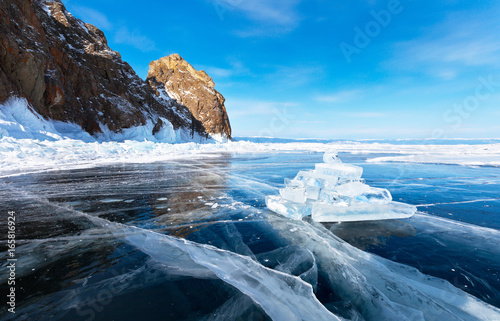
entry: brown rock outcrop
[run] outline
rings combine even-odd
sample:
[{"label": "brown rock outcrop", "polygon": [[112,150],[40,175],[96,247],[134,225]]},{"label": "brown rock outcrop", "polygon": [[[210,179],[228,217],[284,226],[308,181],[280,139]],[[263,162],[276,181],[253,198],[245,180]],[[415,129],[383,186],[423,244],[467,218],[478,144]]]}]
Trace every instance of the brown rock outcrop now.
[{"label": "brown rock outcrop", "polygon": [[157,132],[162,125],[161,116],[171,122],[175,129],[182,128],[206,137],[207,133],[201,122],[185,107],[172,100],[158,97],[155,92],[144,80],[140,79],[129,65],[122,60],[119,53],[110,49],[103,32],[94,26],[73,17],[59,0],[0,0],[0,104],[12,96],[25,97],[37,112],[46,118],[79,124],[83,129],[92,134],[101,132],[101,126],[106,126],[112,131],[118,132],[122,129],[140,125],[152,120]]},{"label": "brown rock outcrop", "polygon": [[215,85],[211,77],[206,74],[205,71],[197,71],[186,61],[179,54],[173,54],[150,63],[147,80],[152,88],[156,89],[158,96],[163,88],[167,95],[172,98],[178,103],[187,107],[196,119],[202,123],[206,131],[210,134],[220,134],[227,138],[231,139],[231,128],[224,104],[225,98],[215,89]]}]

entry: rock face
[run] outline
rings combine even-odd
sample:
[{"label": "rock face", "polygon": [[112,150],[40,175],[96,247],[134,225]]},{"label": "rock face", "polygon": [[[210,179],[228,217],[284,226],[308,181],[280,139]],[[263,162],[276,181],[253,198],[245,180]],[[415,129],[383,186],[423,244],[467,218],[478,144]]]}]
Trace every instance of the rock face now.
[{"label": "rock face", "polygon": [[[157,87],[151,88],[144,80],[140,79],[129,65],[122,60],[119,53],[110,49],[103,32],[94,26],[73,17],[59,0],[46,1],[42,0],[0,0],[0,104],[12,96],[25,97],[39,114],[46,118],[79,124],[83,129],[92,134],[101,132],[104,125],[114,132],[118,132],[122,129],[149,123],[155,124],[153,131],[159,131],[167,119],[175,129],[184,129],[193,136],[209,137],[207,133],[217,133],[219,128],[229,127],[221,95],[216,92],[217,99],[213,98],[217,110],[221,109],[225,112],[212,120],[198,114],[194,116],[186,107],[167,96],[159,96]],[[201,112],[206,111],[209,95],[192,98],[203,102]],[[199,81],[207,84],[207,91],[212,90],[207,81],[211,78],[204,74],[205,78]],[[194,90],[201,93],[198,89],[189,89],[186,82],[179,86],[185,91]],[[217,124],[219,118],[223,120],[221,124]],[[168,83],[173,87],[177,85]],[[230,132],[226,132],[229,138]]]},{"label": "rock face", "polygon": [[179,54],[173,54],[150,63],[147,81],[157,91],[157,95],[161,96],[161,92],[165,91],[168,96],[174,99],[178,103],[187,107],[196,119],[202,123],[206,131],[210,134],[219,134],[227,138],[231,139],[231,128],[224,104],[225,98],[215,89],[215,85],[211,77],[206,74],[205,71],[197,71],[186,61]]}]

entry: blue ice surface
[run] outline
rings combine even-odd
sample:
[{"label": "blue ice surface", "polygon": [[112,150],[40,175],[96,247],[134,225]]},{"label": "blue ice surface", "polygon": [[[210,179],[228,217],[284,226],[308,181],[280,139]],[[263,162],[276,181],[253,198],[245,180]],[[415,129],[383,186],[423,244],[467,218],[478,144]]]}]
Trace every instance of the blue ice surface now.
[{"label": "blue ice surface", "polygon": [[[406,220],[325,224],[333,232],[362,249],[417,268],[422,272],[445,279],[457,287],[500,307],[500,250],[497,243],[500,233],[500,167],[472,167],[456,165],[387,163],[383,164],[365,163],[366,159],[381,156],[376,154],[353,155],[349,153],[339,153],[340,157],[344,163],[351,163],[363,167],[363,177],[368,185],[375,187],[386,188],[391,192],[394,200],[416,205],[420,213],[414,217]],[[243,172],[278,188],[283,187],[283,177],[293,178],[299,170],[313,169],[315,163],[321,162],[323,153],[281,153],[264,156],[256,155],[254,159],[236,163],[240,166],[246,168]],[[234,195],[242,197],[245,193],[234,186]],[[452,225],[453,220],[460,224]],[[279,171],[275,165],[280,164]],[[255,205],[262,206],[261,201]]]},{"label": "blue ice surface", "polygon": [[[76,320],[86,318],[75,310],[67,311],[56,304],[65,293],[77,293],[78,304],[82,304],[85,312],[97,295],[91,288],[117,277],[127,290],[118,287],[111,303],[103,306],[96,319],[133,317],[150,318],[167,317],[173,320],[204,317],[238,296],[238,291],[220,280],[169,276],[164,274],[162,265],[153,263],[147,255],[135,248],[93,228],[79,213],[83,213],[113,222],[142,228],[251,257],[270,268],[291,257],[289,251],[306,251],[293,245],[269,221],[274,215],[265,208],[264,197],[278,193],[284,178],[293,178],[299,170],[313,169],[315,163],[321,162],[323,154],[311,152],[278,152],[253,154],[222,154],[217,158],[151,164],[115,166],[24,175],[1,179],[2,212],[15,208],[19,212],[20,236],[26,246],[32,244],[36,250],[19,248],[20,255],[28,259],[25,269],[35,269],[19,281],[25,285],[19,295],[20,307],[34,306],[34,315],[40,317],[47,313],[59,315]],[[455,286],[493,305],[500,307],[500,267],[499,168],[425,164],[366,164],[365,159],[380,156],[375,154],[356,155],[340,153],[341,161],[362,166],[368,185],[389,189],[395,200],[417,205],[420,212],[411,219],[333,224],[323,224],[325,228],[358,248],[414,267],[427,274],[445,279]],[[318,299],[340,315],[348,310],[337,294],[326,286],[325,273],[320,267],[316,292]],[[265,319],[266,315],[258,305],[242,300],[245,304],[244,318],[251,315]],[[304,255],[304,261],[295,272],[300,273],[310,268],[311,260]],[[267,261],[266,253],[281,253],[277,262]],[[149,306],[147,310],[132,310],[133,306]]]}]

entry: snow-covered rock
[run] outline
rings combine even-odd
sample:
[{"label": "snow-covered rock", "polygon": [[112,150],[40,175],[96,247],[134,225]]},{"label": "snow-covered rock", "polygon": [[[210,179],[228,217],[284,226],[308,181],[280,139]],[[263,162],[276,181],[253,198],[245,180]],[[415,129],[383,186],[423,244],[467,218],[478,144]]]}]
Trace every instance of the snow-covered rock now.
[{"label": "snow-covered rock", "polygon": [[162,96],[166,94],[180,104],[187,107],[196,120],[200,121],[207,132],[211,135],[224,139],[231,138],[231,128],[224,104],[225,100],[223,96],[214,88],[215,84],[210,76],[206,74],[204,70],[198,71],[196,70],[178,54],[173,54],[150,63],[150,67],[147,80],[151,86],[157,90],[157,95]]},{"label": "snow-covered rock", "polygon": [[71,15],[60,0],[0,0],[0,106],[10,99],[23,98],[27,100],[31,109],[44,119],[74,124],[91,135],[103,137],[108,136],[125,135],[133,128],[141,128],[148,131],[144,138],[161,135],[161,140],[174,141],[169,138],[173,132],[183,132],[182,137],[189,141],[196,140],[200,137],[210,138],[209,132],[188,108],[167,96],[157,96],[157,91],[151,87],[137,75],[130,65],[122,60],[120,54],[109,47],[104,33],[96,27],[85,23]]}]

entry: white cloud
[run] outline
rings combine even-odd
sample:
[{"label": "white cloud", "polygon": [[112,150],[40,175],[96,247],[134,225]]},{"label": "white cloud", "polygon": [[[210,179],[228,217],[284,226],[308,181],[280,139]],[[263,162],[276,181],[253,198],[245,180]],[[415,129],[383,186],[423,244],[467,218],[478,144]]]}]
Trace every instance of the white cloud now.
[{"label": "white cloud", "polygon": [[212,66],[202,66],[196,69],[199,69],[204,70],[209,76],[214,77],[218,77],[222,78],[231,77],[234,73],[233,69],[228,69],[220,68]]},{"label": "white cloud", "polygon": [[308,124],[325,124],[329,122],[325,120],[292,120],[291,122],[297,123]]},{"label": "white cloud", "polygon": [[444,21],[428,29],[433,32],[428,32],[424,37],[396,44],[394,57],[386,64],[389,68],[412,70],[425,73],[444,80],[451,80],[457,78],[462,71],[475,67],[500,67],[500,38],[496,31],[500,26],[497,16],[491,13],[484,13],[474,16],[469,13],[453,13]]},{"label": "white cloud", "polygon": [[260,24],[259,26],[250,28],[246,28],[241,30],[235,30],[231,33],[241,38],[261,37],[265,37],[279,35],[288,33],[293,28],[289,27],[279,26],[268,26],[264,27]]},{"label": "white cloud", "polygon": [[96,10],[89,8],[81,6],[72,6],[71,9],[75,15],[86,23],[89,23],[103,30],[108,30],[112,29],[112,24],[109,20],[106,15]]},{"label": "white cloud", "polygon": [[299,23],[301,19],[297,7],[303,0],[254,0],[250,1],[246,0],[212,0],[215,8],[221,20],[234,12],[238,12],[242,13],[249,19],[259,24],[258,26],[234,31],[235,35],[242,37],[269,36],[285,33],[294,29]]},{"label": "white cloud", "polygon": [[302,0],[289,0],[285,1],[279,0],[255,0],[251,1],[243,0],[214,0],[215,3],[228,10],[235,10],[243,12],[251,19],[253,20],[266,22],[274,24],[286,25],[295,24],[298,19],[298,15],[296,11],[296,7]]},{"label": "white cloud", "polygon": [[380,118],[385,117],[388,115],[387,114],[379,112],[368,112],[360,111],[358,112],[340,112],[339,115],[348,117],[363,118]]},{"label": "white cloud", "polygon": [[320,95],[315,97],[314,99],[319,102],[326,103],[344,103],[351,100],[355,97],[361,93],[361,91],[359,90],[350,90],[348,91],[343,91],[332,94],[326,95]]},{"label": "white cloud", "polygon": [[240,60],[233,58],[228,58],[227,61],[229,68],[222,68],[214,66],[198,65],[195,66],[196,69],[206,71],[208,75],[212,77],[227,78],[233,76],[239,75],[244,73],[248,75],[249,71]]},{"label": "white cloud", "polygon": [[298,104],[293,102],[261,101],[263,100],[229,100],[229,98],[226,102],[226,106],[230,106],[230,117],[239,118],[248,116],[252,116],[273,115],[277,113],[288,113],[291,108],[298,106]]},{"label": "white cloud", "polygon": [[500,41],[486,36],[475,40],[468,38],[462,38],[451,35],[447,35],[442,38],[434,40],[419,40],[408,42],[402,46],[407,58],[413,58],[415,62],[421,62],[456,63],[468,66],[476,66],[483,65],[498,64],[498,57],[500,49]]},{"label": "white cloud", "polygon": [[287,88],[290,87],[300,87],[306,84],[309,84],[315,80],[322,78],[324,75],[324,70],[322,66],[314,65],[294,65],[290,66],[272,66],[273,70],[264,76],[267,81],[274,84],[278,83]]},{"label": "white cloud", "polygon": [[438,77],[444,80],[451,80],[455,79],[458,75],[458,72],[455,70],[448,69],[444,70],[437,70],[435,74]]},{"label": "white cloud", "polygon": [[156,50],[156,46],[155,42],[151,39],[143,35],[137,30],[130,32],[127,27],[121,27],[115,35],[114,40],[117,43],[123,44],[130,45],[140,50],[140,51],[147,52]]}]

